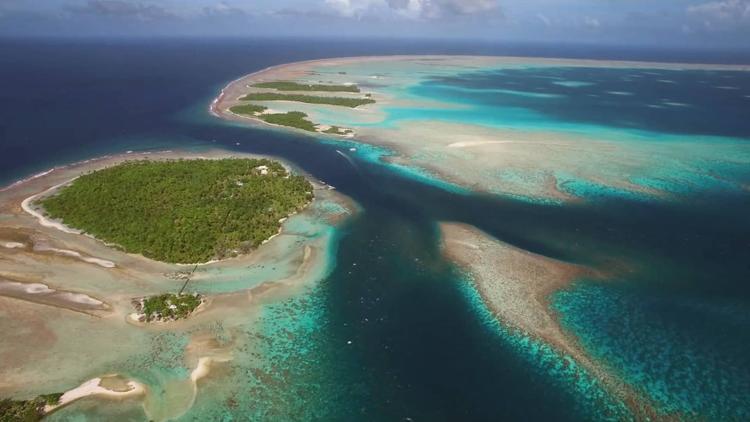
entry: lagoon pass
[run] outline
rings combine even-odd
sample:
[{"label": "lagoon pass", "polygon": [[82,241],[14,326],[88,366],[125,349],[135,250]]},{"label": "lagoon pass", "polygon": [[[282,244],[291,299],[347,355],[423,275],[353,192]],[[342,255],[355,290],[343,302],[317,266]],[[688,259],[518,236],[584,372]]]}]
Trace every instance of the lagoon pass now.
[{"label": "lagoon pass", "polygon": [[[748,416],[748,403],[740,392],[748,382],[748,367],[739,341],[723,350],[711,350],[711,337],[684,344],[695,327],[688,317],[668,307],[714,306],[743,321],[738,308],[693,303],[671,296],[679,278],[690,298],[715,282],[706,262],[680,263],[685,255],[704,254],[687,240],[666,246],[674,234],[648,220],[670,208],[688,207],[699,210],[685,219],[693,222],[719,198],[745,204],[750,180],[750,124],[745,116],[750,106],[750,74],[745,66],[708,65],[496,57],[394,56],[343,58],[294,63],[251,74],[228,85],[212,109],[228,119],[252,123],[253,118],[232,113],[227,109],[252,97],[242,96],[279,81],[294,82],[299,86],[358,87],[355,93],[335,93],[339,97],[374,100],[373,104],[350,107],[294,101],[261,101],[253,103],[282,112],[301,112],[320,127],[347,130],[336,142],[353,146],[350,153],[458,195],[500,197],[504,202],[533,204],[527,209],[550,215],[559,224],[592,240],[583,246],[568,234],[550,236],[542,225],[528,228],[521,242],[506,228],[509,245],[476,227],[445,221],[439,227],[443,254],[460,267],[480,308],[488,310],[510,343],[536,356],[539,366],[553,365],[550,372],[596,404],[594,413],[616,419],[698,416],[721,419]],[[743,222],[735,228],[709,224],[697,237],[737,246],[748,226]],[[602,220],[589,222],[564,210],[578,208],[592,214],[609,214]],[[646,246],[631,237],[642,230],[653,230],[654,242]],[[735,283],[743,272],[738,261],[722,271]],[[621,217],[631,209],[639,215],[624,226]],[[464,212],[492,219],[481,211]],[[741,212],[727,217],[736,222]]]},{"label": "lagoon pass", "polygon": [[[0,191],[0,310],[3,333],[15,341],[2,343],[1,394],[21,398],[61,392],[62,407],[48,409],[48,420],[611,420],[743,420],[750,417],[750,320],[750,292],[747,288],[750,193],[750,74],[745,67],[471,56],[385,56],[317,60],[276,66],[235,79],[208,105],[206,100],[170,124],[197,140],[194,151],[120,154],[65,166]],[[90,238],[41,224],[45,217],[28,212],[26,200],[81,173],[136,154],[163,154],[167,157],[225,156],[265,150],[293,161],[331,185],[316,183],[314,203],[282,223],[282,232],[251,255],[204,266],[196,272],[190,290],[206,296],[206,305],[188,319],[144,327],[127,320],[133,297],[179,288],[184,281],[166,276],[185,269],[114,250]]]}]

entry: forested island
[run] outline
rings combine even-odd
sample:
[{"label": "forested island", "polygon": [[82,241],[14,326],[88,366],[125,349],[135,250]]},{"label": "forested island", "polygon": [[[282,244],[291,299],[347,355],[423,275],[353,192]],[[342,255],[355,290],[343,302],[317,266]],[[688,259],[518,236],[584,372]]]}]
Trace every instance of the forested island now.
[{"label": "forested island", "polygon": [[45,416],[45,406],[53,406],[58,404],[62,393],[55,393],[38,396],[32,399],[24,400],[0,399],[0,421],[5,422],[13,422],[17,421],[28,422],[40,421]]},{"label": "forested island", "polygon": [[340,106],[354,108],[363,105],[376,103],[372,98],[355,98],[345,97],[323,96],[308,95],[302,94],[290,94],[261,92],[247,94],[239,99],[241,101],[288,101],[305,103],[310,104]]},{"label": "forested island", "polygon": [[341,135],[346,135],[351,134],[354,132],[350,129],[345,129],[334,125],[325,130],[321,131],[324,133],[328,134]]},{"label": "forested island", "polygon": [[179,294],[166,293],[159,295],[134,299],[132,302],[136,310],[134,318],[140,322],[167,322],[187,318],[203,303],[204,297],[196,293],[190,294],[177,293]]},{"label": "forested island", "polygon": [[68,226],[80,230],[127,252],[170,263],[197,263],[247,253],[278,232],[282,219],[303,209],[313,198],[313,187],[304,177],[291,174],[278,162],[266,159],[245,159],[230,158],[218,160],[202,159],[155,161],[144,160],[130,161],[80,176],[71,183],[37,202],[50,218],[58,219]]},{"label": "forested island", "polygon": [[275,89],[281,91],[307,91],[330,92],[344,92],[359,93],[360,89],[354,84],[331,85],[321,84],[304,84],[291,81],[274,81],[272,82],[262,82],[251,85],[252,87],[259,88]]},{"label": "forested island", "polygon": [[292,127],[303,130],[313,132],[317,131],[316,125],[308,119],[307,113],[296,111],[292,111],[284,113],[266,113],[267,107],[253,104],[244,104],[231,107],[230,111],[236,114],[251,116],[259,119],[271,124]]},{"label": "forested island", "polygon": [[255,118],[270,124],[290,127],[310,132],[318,132],[330,135],[345,136],[354,136],[354,130],[335,126],[328,127],[324,126],[320,127],[317,123],[311,121],[306,113],[300,111],[272,112],[266,105],[255,104],[250,102],[264,102],[281,101],[294,102],[317,105],[326,105],[353,108],[376,103],[371,94],[366,92],[363,97],[347,96],[349,97],[337,96],[304,94],[299,92],[322,93],[340,92],[345,93],[361,93],[360,88],[354,84],[327,85],[323,84],[308,84],[290,81],[269,81],[255,83],[246,87],[274,90],[278,92],[256,91],[247,93],[237,98],[238,102],[228,108],[230,112],[236,115]]}]

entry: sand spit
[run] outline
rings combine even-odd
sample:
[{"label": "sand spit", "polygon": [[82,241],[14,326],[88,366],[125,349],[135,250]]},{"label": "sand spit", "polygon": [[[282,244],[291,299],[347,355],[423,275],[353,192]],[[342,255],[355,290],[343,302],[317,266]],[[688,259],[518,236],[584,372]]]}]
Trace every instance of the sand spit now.
[{"label": "sand spit", "polygon": [[174,420],[180,417],[190,410],[194,404],[198,394],[199,389],[198,384],[200,380],[208,376],[211,372],[212,366],[216,364],[231,361],[231,357],[227,355],[219,356],[204,356],[199,358],[194,369],[190,373],[186,379],[174,380],[166,384],[165,391],[161,392],[158,396],[153,396],[148,391],[144,403],[144,410],[149,418],[149,420],[158,421]]},{"label": "sand spit", "polygon": [[196,368],[192,371],[190,375],[190,379],[195,383],[200,379],[206,376],[210,371],[210,366],[213,361],[213,358],[207,357],[200,357]]},{"label": "sand spit", "polygon": [[71,183],[75,178],[51,187],[43,192],[33,195],[25,199],[21,203],[21,208],[26,212],[38,220],[39,224],[45,227],[54,228],[63,232],[73,234],[80,234],[80,231],[70,228],[59,222],[48,219],[39,211],[32,206],[32,203],[40,197],[47,195],[55,191],[62,186]]},{"label": "sand spit", "polygon": [[556,291],[566,287],[575,279],[584,275],[595,276],[591,270],[533,253],[502,242],[471,226],[455,223],[441,223],[440,227],[443,239],[442,248],[444,255],[457,264],[469,274],[487,307],[508,328],[520,331],[529,336],[542,340],[573,359],[603,383],[610,392],[622,398],[636,415],[653,416],[654,412],[646,400],[586,354],[573,336],[563,330],[549,304],[549,296]]},{"label": "sand spit", "polygon": [[198,394],[198,382],[210,374],[212,366],[217,363],[230,361],[232,357],[226,356],[204,356],[199,358],[195,367],[186,379],[174,380],[166,384],[163,392],[160,392],[158,396],[152,396],[149,390],[144,401],[144,410],[150,420],[159,421],[175,420],[190,410],[194,404]]},{"label": "sand spit", "polygon": [[[108,383],[101,378],[94,378],[73,389],[66,391],[61,397],[57,405],[46,405],[43,412],[50,413],[75,401],[85,397],[94,396],[100,396],[115,399],[121,399],[143,395],[146,391],[145,386],[135,381],[131,380],[125,381],[126,385],[124,389],[119,388],[115,389],[109,389],[102,385]],[[108,376],[111,378],[116,376]]]},{"label": "sand spit", "polygon": [[3,241],[2,246],[6,248],[11,249],[25,248],[26,245],[22,243],[18,242],[4,242]]},{"label": "sand spit", "polygon": [[13,298],[46,305],[69,309],[80,312],[97,314],[97,311],[107,311],[110,307],[102,301],[85,294],[76,292],[54,289],[45,284],[36,282],[24,282],[0,277],[0,295]]},{"label": "sand spit", "polygon": [[111,261],[99,258],[87,256],[84,255],[79,252],[67,249],[56,248],[40,242],[41,243],[35,243],[33,250],[39,252],[50,252],[62,256],[74,258],[82,261],[100,266],[104,268],[115,268],[116,264]]},{"label": "sand spit", "polygon": [[[21,251],[32,253],[37,253],[41,255],[68,258],[106,268],[113,269],[117,265],[112,261],[88,255],[74,250],[56,247],[51,244],[49,239],[39,235],[31,235],[27,233],[22,229],[15,229],[7,227],[0,227],[0,246],[9,249],[15,249]],[[5,236],[10,236],[12,239],[4,239]],[[52,227],[49,225],[42,225],[45,227]]]}]

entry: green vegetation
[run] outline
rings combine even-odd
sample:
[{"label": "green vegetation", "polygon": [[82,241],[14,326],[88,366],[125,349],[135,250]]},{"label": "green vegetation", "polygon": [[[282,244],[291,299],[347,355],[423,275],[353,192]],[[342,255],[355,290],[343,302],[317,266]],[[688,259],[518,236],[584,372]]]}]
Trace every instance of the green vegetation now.
[{"label": "green vegetation", "polygon": [[253,116],[269,123],[296,128],[308,131],[315,132],[316,128],[315,124],[308,120],[306,113],[295,111],[283,113],[259,114],[268,109],[267,107],[250,104],[232,106],[229,110],[236,114],[241,114]]},{"label": "green vegetation", "polygon": [[276,113],[259,116],[260,118],[268,123],[292,127],[308,131],[315,132],[316,128],[315,124],[306,119],[307,114],[299,111],[292,111],[285,113]]},{"label": "green vegetation", "polygon": [[289,101],[306,103],[311,104],[320,104],[342,106],[354,108],[363,105],[375,103],[375,100],[368,98],[351,98],[337,97],[315,96],[300,94],[261,93],[250,93],[240,98],[243,101]]},{"label": "green vegetation", "polygon": [[5,422],[15,422],[19,421],[28,422],[41,420],[43,415],[44,401],[38,398],[30,400],[14,400],[6,399],[0,400],[0,421]]},{"label": "green vegetation", "polygon": [[202,303],[202,299],[200,295],[196,294],[182,294],[180,295],[167,293],[146,298],[142,300],[139,311],[144,315],[147,322],[159,320],[173,320],[186,318]]},{"label": "green vegetation", "polygon": [[132,161],[81,176],[57,194],[42,200],[41,204],[51,218],[62,219],[65,224],[84,231],[133,253],[138,253],[156,260],[181,263],[194,263],[248,252],[279,231],[280,219],[300,210],[313,198],[313,187],[303,176],[290,175],[280,163],[265,159],[234,159],[202,160]]},{"label": "green vegetation", "polygon": [[323,133],[339,135],[346,135],[352,133],[352,130],[348,129],[343,129],[337,126],[331,126],[330,128],[323,131],[322,130]]},{"label": "green vegetation", "polygon": [[48,405],[52,406],[58,404],[61,397],[62,397],[63,393],[50,393],[52,394],[47,394],[38,396],[38,400],[39,399],[43,400],[46,405]]},{"label": "green vegetation", "polygon": [[286,81],[277,81],[273,82],[264,82],[251,85],[254,87],[275,89],[281,91],[308,91],[331,92],[351,92],[356,93],[360,92],[359,88],[355,85],[334,85],[312,84],[301,84],[296,82]]},{"label": "green vegetation", "polygon": [[41,420],[44,415],[44,409],[45,405],[54,405],[58,403],[62,393],[42,395],[30,400],[22,400],[0,399],[0,422],[32,422]]},{"label": "green vegetation", "polygon": [[257,113],[261,113],[268,109],[267,107],[259,105],[249,104],[242,104],[244,105],[239,105],[231,107],[230,111],[236,114],[253,115],[253,116]]}]

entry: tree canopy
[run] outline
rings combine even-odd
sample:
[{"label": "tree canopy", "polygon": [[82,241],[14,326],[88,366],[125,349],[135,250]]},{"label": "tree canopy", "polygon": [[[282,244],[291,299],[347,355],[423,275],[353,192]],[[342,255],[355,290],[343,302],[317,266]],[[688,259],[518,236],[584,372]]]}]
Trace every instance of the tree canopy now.
[{"label": "tree canopy", "polygon": [[325,84],[306,84],[290,81],[273,81],[271,82],[263,82],[252,85],[253,87],[275,89],[281,91],[308,91],[331,92],[348,92],[357,93],[361,90],[355,85],[351,84],[347,85],[345,84],[341,85]]},{"label": "tree canopy", "polygon": [[279,220],[305,207],[313,197],[313,186],[302,176],[292,175],[278,162],[265,159],[224,159],[218,160],[197,159],[162,161],[131,161],[81,176],[56,194],[41,200],[41,204],[50,217],[60,219],[67,225],[84,231],[104,241],[115,244],[128,252],[137,253],[156,260],[178,263],[194,263],[248,252],[276,233],[280,226]]},{"label": "tree canopy", "polygon": [[371,98],[355,98],[343,97],[321,96],[298,94],[266,93],[254,92],[245,95],[238,100],[243,101],[288,101],[315,104],[340,106],[354,108],[363,105],[372,104],[377,102]]}]

